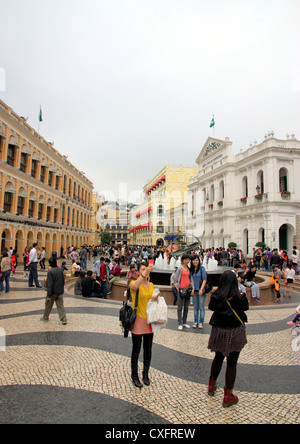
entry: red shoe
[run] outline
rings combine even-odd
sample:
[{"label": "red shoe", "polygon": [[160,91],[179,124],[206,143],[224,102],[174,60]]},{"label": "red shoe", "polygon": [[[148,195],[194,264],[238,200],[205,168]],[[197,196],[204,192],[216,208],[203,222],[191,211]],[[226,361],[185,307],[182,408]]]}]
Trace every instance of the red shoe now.
[{"label": "red shoe", "polygon": [[209,396],[214,396],[216,389],[216,380],[214,380],[210,378],[209,380],[208,393]]},{"label": "red shoe", "polygon": [[233,396],[232,390],[231,390],[224,388],[224,392],[223,407],[229,407],[237,403],[238,403],[238,397],[234,395]]}]

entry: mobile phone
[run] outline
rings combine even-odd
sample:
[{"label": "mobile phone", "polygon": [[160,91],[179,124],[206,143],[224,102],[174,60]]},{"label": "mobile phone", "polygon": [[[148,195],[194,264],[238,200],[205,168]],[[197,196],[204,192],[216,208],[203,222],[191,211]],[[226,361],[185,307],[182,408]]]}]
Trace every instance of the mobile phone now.
[{"label": "mobile phone", "polygon": [[148,266],[153,266],[154,264],[154,263],[153,259],[149,259],[148,262]]}]

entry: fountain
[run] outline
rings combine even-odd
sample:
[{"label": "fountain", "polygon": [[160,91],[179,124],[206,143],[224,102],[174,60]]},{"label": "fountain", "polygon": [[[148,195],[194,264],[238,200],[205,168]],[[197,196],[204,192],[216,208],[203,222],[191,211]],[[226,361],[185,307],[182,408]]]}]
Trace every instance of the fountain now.
[{"label": "fountain", "polygon": [[[151,281],[156,285],[170,285],[170,279],[176,268],[181,267],[181,257],[176,258],[172,257],[169,263],[165,254],[165,257],[160,256],[156,259],[153,272],[151,274]],[[203,264],[202,264],[206,271],[208,277],[207,281],[209,285],[210,289],[218,285],[221,274],[226,270],[231,268],[227,267],[218,266],[218,262],[214,258],[210,258],[204,257]]]}]

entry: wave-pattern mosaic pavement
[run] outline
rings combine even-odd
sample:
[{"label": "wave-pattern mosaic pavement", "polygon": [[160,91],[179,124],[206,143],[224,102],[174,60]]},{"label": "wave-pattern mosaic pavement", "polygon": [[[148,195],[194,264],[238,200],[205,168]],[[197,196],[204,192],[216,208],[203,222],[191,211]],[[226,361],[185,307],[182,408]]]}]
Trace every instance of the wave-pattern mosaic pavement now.
[{"label": "wave-pattern mosaic pavement", "polygon": [[[300,349],[292,346],[293,337],[286,323],[291,319],[300,300],[300,295],[295,293],[287,304],[251,308],[249,312],[248,344],[241,355],[235,389],[240,399],[239,403],[228,410],[222,408],[224,372],[220,375],[216,397],[207,397],[207,382],[212,356],[207,346],[210,329],[208,322],[211,313],[206,313],[206,323],[203,330],[188,330],[181,332],[177,330],[176,308],[169,308],[170,319],[167,328],[157,333],[154,340],[150,387],[141,390],[135,389],[130,380],[130,365],[131,339],[123,337],[118,320],[118,314],[121,303],[96,299],[86,299],[72,295],[65,295],[68,325],[61,326],[55,308],[48,324],[40,321],[43,312],[45,294],[42,290],[26,288],[27,283],[18,272],[11,280],[12,292],[0,296],[0,328],[6,333],[6,350],[0,352],[0,423],[87,423],[122,424],[184,424],[299,423],[299,375]],[[191,309],[188,320],[192,324],[193,314]]]}]

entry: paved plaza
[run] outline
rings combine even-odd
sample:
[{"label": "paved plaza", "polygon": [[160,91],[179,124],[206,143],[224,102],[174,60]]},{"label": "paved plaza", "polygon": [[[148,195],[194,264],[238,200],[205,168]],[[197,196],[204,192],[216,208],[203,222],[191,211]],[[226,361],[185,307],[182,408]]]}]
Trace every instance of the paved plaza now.
[{"label": "paved plaza", "polygon": [[[140,390],[135,388],[131,382],[130,371],[131,337],[124,339],[117,316],[122,302],[98,299],[87,299],[69,294],[64,295],[68,321],[66,327],[60,324],[55,308],[48,324],[40,321],[44,309],[45,291],[29,287],[21,269],[11,280],[11,292],[0,297],[0,328],[6,332],[6,347],[0,354],[0,423],[82,423],[115,424],[276,424],[300,424],[299,407],[300,403],[299,386],[300,340],[296,342],[286,322],[293,318],[296,306],[300,303],[300,294],[294,293],[286,303],[267,306],[251,307],[248,313],[248,344],[241,354],[238,369],[235,391],[239,397],[239,403],[229,409],[222,408],[224,377],[224,368],[218,381],[219,385],[215,397],[207,397],[207,383],[213,354],[207,349],[210,327],[208,323],[211,313],[207,310],[204,330],[177,331],[176,308],[170,306],[168,327],[157,333],[154,340],[152,366],[150,373],[151,385]],[[190,309],[188,320],[192,326],[194,311]],[[42,282],[45,272],[39,272]]]}]

